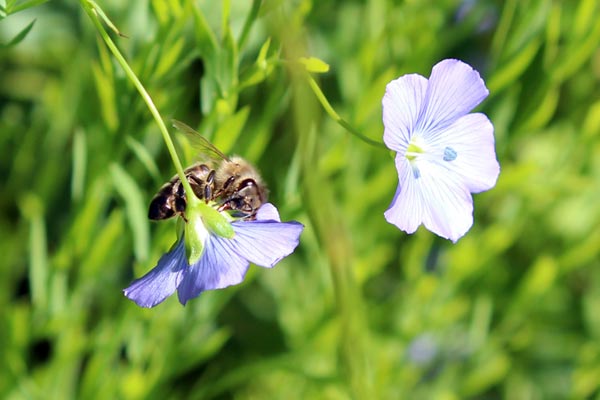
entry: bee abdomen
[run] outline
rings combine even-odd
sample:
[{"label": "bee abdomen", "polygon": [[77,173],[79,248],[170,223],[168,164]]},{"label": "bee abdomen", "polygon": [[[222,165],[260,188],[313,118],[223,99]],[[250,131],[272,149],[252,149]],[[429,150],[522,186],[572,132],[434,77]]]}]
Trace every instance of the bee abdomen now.
[{"label": "bee abdomen", "polygon": [[148,216],[149,220],[160,220],[169,218],[175,215],[175,211],[172,209],[171,204],[162,197],[156,196],[152,200],[149,207]]},{"label": "bee abdomen", "polygon": [[[148,216],[149,220],[161,220],[170,218],[178,214],[184,214],[186,207],[185,189],[176,174],[170,181],[163,185],[159,191],[152,200],[149,207]],[[204,164],[196,164],[186,169],[185,172],[186,177],[193,191],[198,198],[208,198],[207,194],[212,195],[212,188],[214,176],[214,171],[208,166]]]}]

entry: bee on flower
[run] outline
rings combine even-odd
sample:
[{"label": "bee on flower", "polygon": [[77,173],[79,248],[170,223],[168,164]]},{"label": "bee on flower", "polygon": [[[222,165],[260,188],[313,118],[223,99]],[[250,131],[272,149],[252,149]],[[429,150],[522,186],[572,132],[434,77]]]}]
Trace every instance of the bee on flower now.
[{"label": "bee on flower", "polygon": [[[159,259],[157,266],[124,290],[124,295],[142,307],[154,307],[176,291],[180,302],[184,305],[191,299],[198,296],[205,290],[220,289],[242,282],[251,263],[269,268],[294,251],[298,244],[304,226],[297,222],[281,222],[277,209],[271,204],[266,202],[267,190],[254,167],[239,157],[227,157],[206,140],[202,139],[203,147],[220,160],[213,170],[212,162],[193,165],[185,170],[184,174],[192,194],[186,195],[184,183],[176,176],[164,185],[150,203],[149,218],[155,220],[167,219],[179,214],[185,222],[185,228],[173,247]],[[183,123],[176,121],[175,126],[187,133],[198,134]]]}]

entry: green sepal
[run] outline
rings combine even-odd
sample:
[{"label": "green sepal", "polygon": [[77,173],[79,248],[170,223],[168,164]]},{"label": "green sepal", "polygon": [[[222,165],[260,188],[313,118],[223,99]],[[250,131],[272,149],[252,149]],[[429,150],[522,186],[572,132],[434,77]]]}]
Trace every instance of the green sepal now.
[{"label": "green sepal", "polygon": [[186,215],[187,221],[184,228],[184,237],[185,241],[186,257],[188,261],[188,265],[192,265],[199,261],[203,253],[204,248],[204,244],[209,235],[209,233],[203,222],[201,213],[197,211],[193,212],[188,208]]},{"label": "green sepal", "polygon": [[234,237],[235,233],[231,224],[231,220],[211,206],[202,201],[199,201],[197,207],[202,215],[202,219],[207,229],[216,235],[230,239]]},{"label": "green sepal", "polygon": [[226,217],[211,206],[196,198],[190,202],[189,197],[185,213],[187,221],[184,227],[186,255],[189,265],[193,265],[201,259],[204,249],[204,244],[210,234],[218,235],[227,238],[233,238],[235,234],[230,221]]}]

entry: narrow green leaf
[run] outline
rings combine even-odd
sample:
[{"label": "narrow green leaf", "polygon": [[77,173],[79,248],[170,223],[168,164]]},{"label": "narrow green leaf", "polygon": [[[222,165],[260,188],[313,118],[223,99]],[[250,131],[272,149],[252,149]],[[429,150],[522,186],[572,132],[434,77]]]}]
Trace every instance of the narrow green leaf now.
[{"label": "narrow green leaf", "polygon": [[532,61],[540,47],[540,40],[537,39],[533,40],[514,57],[502,65],[491,77],[488,82],[489,91],[493,94],[510,85],[522,74]]},{"label": "narrow green leaf", "polygon": [[161,175],[156,163],[151,155],[148,151],[146,147],[144,146],[138,141],[129,135],[127,135],[125,140],[127,145],[133,152],[155,181],[161,181]]},{"label": "narrow green leaf", "polygon": [[235,114],[220,125],[215,135],[214,142],[215,146],[226,154],[230,153],[231,150],[246,124],[250,110],[250,106],[245,106]]},{"label": "narrow green leaf", "polygon": [[115,84],[114,86],[112,73],[106,73],[96,62],[92,62],[91,67],[98,97],[100,101],[100,111],[104,122],[108,128],[109,133],[114,133],[117,128],[119,119],[116,104]]},{"label": "narrow green leaf", "polygon": [[243,71],[240,78],[239,78],[238,93],[245,88],[255,85],[265,80],[273,71],[277,57],[275,56],[267,58],[269,49],[270,49],[271,40],[269,37],[261,47],[256,61],[250,68]]},{"label": "narrow green leaf", "polygon": [[6,6],[6,10],[7,14],[13,14],[20,11],[45,3],[50,0],[27,0],[19,4],[17,1],[7,1]]},{"label": "narrow green leaf", "polygon": [[540,128],[547,124],[554,114],[560,97],[559,89],[555,87],[549,88],[543,92],[543,96],[541,96],[540,102],[535,105],[535,110],[528,115],[528,117],[521,127],[523,131],[529,132]]},{"label": "narrow green leaf", "polygon": [[34,25],[36,21],[36,19],[35,19],[31,22],[12,39],[6,44],[0,44],[0,48],[7,48],[18,45],[22,40],[24,40],[28,33],[30,32]]},{"label": "narrow green leaf", "polygon": [[183,57],[182,53],[185,43],[184,37],[179,37],[176,41],[170,44],[162,54],[159,60],[159,64],[156,68],[154,79],[158,80],[164,76],[168,72],[173,69],[176,63],[180,62]]},{"label": "narrow green leaf", "polygon": [[253,24],[256,20],[261,6],[262,0],[253,0],[252,6],[250,11],[248,14],[241,32],[240,36],[238,40],[238,45],[241,50],[244,46],[251,28]]},{"label": "narrow green leaf", "polygon": [[219,57],[219,67],[217,73],[218,80],[223,98],[228,102],[231,109],[237,109],[237,93],[232,90],[233,87],[237,86],[238,78],[238,65],[239,65],[237,44],[231,30],[227,29],[223,38],[222,45],[218,53]]},{"label": "narrow green leaf", "polygon": [[171,13],[170,11],[172,6],[178,3],[176,2],[169,3],[163,1],[151,0],[151,4],[154,10],[154,14],[159,22],[160,26],[164,26],[170,21]]},{"label": "narrow green leaf", "polygon": [[221,28],[222,36],[224,37],[228,35],[230,30],[229,17],[230,17],[231,9],[231,5],[230,0],[222,0],[221,2],[222,6],[221,19]]},{"label": "narrow green leaf", "polygon": [[583,39],[574,41],[568,48],[563,57],[561,57],[555,68],[551,73],[553,82],[556,83],[560,83],[567,79],[571,76],[576,73],[579,68],[585,63],[589,61],[591,56],[597,51],[600,44],[600,20],[596,20],[592,30]]},{"label": "narrow green leaf", "polygon": [[86,253],[81,265],[81,273],[93,277],[97,275],[106,265],[107,254],[115,254],[116,246],[122,242],[124,233],[124,221],[123,214],[120,209],[115,209],[110,214],[103,222],[99,230],[92,239],[93,243],[88,253]]},{"label": "narrow green leaf", "polygon": [[240,78],[240,82],[237,89],[238,94],[244,89],[249,87],[254,86],[264,81],[274,70],[275,64],[272,60],[268,60],[264,65],[264,67],[260,67],[256,64],[251,67],[244,72]]},{"label": "narrow green leaf", "polygon": [[95,2],[91,0],[87,0],[87,1],[92,7],[95,13],[104,21],[107,26],[117,34],[120,36],[126,37],[112,22],[104,12]]},{"label": "narrow green leaf", "polygon": [[33,194],[26,198],[24,207],[28,209],[26,213],[29,217],[30,228],[29,243],[30,266],[29,275],[33,303],[38,307],[45,308],[47,305],[48,295],[47,291],[48,279],[48,263],[46,226],[43,214],[43,206],[40,198]]},{"label": "narrow green leaf", "polygon": [[462,383],[461,381],[462,389],[461,387],[462,398],[469,397],[473,397],[475,393],[480,393],[505,379],[511,367],[510,359],[507,354],[501,351],[497,351],[491,354],[487,354],[485,359],[478,368],[474,368],[466,377]]},{"label": "narrow green leaf", "polygon": [[83,194],[83,190],[85,181],[87,158],[87,152],[86,135],[82,129],[76,129],[73,139],[73,162],[72,169],[73,167],[71,182],[71,196],[74,202],[79,202]]},{"label": "narrow green leaf", "polygon": [[592,23],[597,22],[598,12],[598,4],[597,0],[583,0],[579,2],[577,9],[574,21],[572,25],[572,29],[568,30],[575,38],[580,38],[585,37],[587,32],[591,29]]},{"label": "narrow green leaf", "polygon": [[590,139],[596,136],[600,135],[600,101],[597,101],[590,106],[583,124],[582,132],[584,137]]},{"label": "narrow green leaf", "polygon": [[270,46],[271,42],[271,38],[269,37],[261,47],[259,54],[257,58],[256,63],[260,66],[265,63]]},{"label": "narrow green leaf", "polygon": [[218,47],[216,38],[214,33],[209,26],[200,8],[193,2],[193,15],[195,24],[194,24],[196,40],[202,57],[209,59],[213,56]]},{"label": "narrow green leaf", "polygon": [[113,181],[115,189],[123,199],[125,204],[126,217],[131,227],[133,236],[134,246],[134,253],[138,261],[145,260],[149,252],[149,228],[144,198],[137,184],[133,179],[120,165],[113,163],[110,167],[110,171]]},{"label": "narrow green leaf", "polygon": [[[381,99],[385,90],[386,84],[396,77],[394,68],[389,68],[382,72],[371,84],[360,98],[360,101],[358,105],[355,119],[357,124],[362,124],[376,113],[379,118],[381,114]],[[377,133],[373,132],[374,135],[381,135],[381,132]]]},{"label": "narrow green leaf", "polygon": [[545,68],[550,69],[551,65],[555,61],[558,51],[559,42],[561,33],[560,27],[562,12],[562,7],[558,4],[553,4],[551,8],[546,26],[546,43],[544,47],[544,64]]}]

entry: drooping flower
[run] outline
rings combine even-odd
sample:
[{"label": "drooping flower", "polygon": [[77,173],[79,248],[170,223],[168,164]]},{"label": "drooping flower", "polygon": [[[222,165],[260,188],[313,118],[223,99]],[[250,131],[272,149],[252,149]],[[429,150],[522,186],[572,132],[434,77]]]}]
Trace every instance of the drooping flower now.
[{"label": "drooping flower", "polygon": [[299,238],[304,226],[297,222],[280,222],[278,211],[272,204],[266,203],[261,206],[256,215],[256,219],[251,221],[239,220],[231,222],[234,233],[232,238],[223,237],[207,230],[205,236],[201,255],[197,261],[189,266],[183,234],[178,240],[171,250],[160,258],[156,267],[140,278],[134,281],[124,292],[125,296],[132,300],[141,307],[153,307],[160,303],[177,290],[179,300],[184,306],[188,300],[200,295],[205,290],[220,289],[242,282],[251,262],[262,267],[271,268],[282,259],[292,253],[299,243]]},{"label": "drooping flower", "polygon": [[390,207],[384,214],[387,221],[408,233],[413,233],[421,224],[434,233],[455,242],[469,230],[473,222],[473,202],[471,194],[488,190],[496,184],[500,169],[495,153],[494,144],[493,125],[483,113],[470,113],[489,93],[478,72],[468,65],[458,60],[448,59],[440,62],[433,67],[429,80],[417,74],[405,75],[389,83],[382,101],[384,130],[384,141],[387,147],[397,152],[395,162],[399,178],[398,186]]}]

